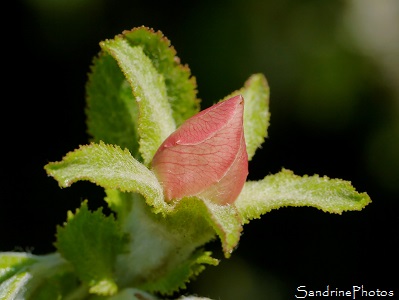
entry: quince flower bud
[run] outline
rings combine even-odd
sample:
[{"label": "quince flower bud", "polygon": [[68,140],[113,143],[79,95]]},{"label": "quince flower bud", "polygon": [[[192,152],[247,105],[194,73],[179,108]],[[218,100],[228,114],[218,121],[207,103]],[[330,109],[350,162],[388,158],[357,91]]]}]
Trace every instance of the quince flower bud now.
[{"label": "quince flower bud", "polygon": [[186,197],[194,196],[204,199],[208,199],[220,205],[230,204],[234,202],[240,193],[248,175],[248,158],[244,136],[243,120],[244,102],[243,96],[239,95],[218,103],[200,112],[186,121],[162,143],[153,158],[152,167],[155,174],[163,187],[166,201],[176,200]]}]

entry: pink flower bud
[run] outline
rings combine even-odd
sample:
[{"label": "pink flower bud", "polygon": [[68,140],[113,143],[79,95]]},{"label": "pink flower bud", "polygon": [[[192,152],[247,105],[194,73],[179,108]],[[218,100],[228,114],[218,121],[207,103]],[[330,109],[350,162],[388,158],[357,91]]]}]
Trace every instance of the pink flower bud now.
[{"label": "pink flower bud", "polygon": [[248,175],[248,159],[244,137],[243,120],[244,100],[240,94],[204,110],[187,120],[173,133],[166,139],[156,152],[152,162],[153,171],[163,186],[166,202],[184,197],[195,196],[208,199],[221,205],[233,203],[240,193]]}]

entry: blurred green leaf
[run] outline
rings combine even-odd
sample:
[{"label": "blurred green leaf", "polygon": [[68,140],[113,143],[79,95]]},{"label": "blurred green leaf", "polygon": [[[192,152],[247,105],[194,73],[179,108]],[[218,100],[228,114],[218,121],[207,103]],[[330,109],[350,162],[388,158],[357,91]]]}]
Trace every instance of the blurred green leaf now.
[{"label": "blurred green leaf", "polygon": [[[76,287],[76,277],[72,274],[70,265],[57,253],[39,256],[27,253],[9,252],[0,253],[0,299],[4,300],[25,299],[33,299],[37,300],[46,299],[43,295],[64,295]],[[66,276],[71,277],[73,282],[69,281],[68,283],[62,279]],[[56,297],[51,298],[56,300]]]},{"label": "blurred green leaf", "polygon": [[37,260],[34,256],[26,253],[10,252],[0,252],[0,284],[21,270],[25,268],[30,265],[34,264]]}]

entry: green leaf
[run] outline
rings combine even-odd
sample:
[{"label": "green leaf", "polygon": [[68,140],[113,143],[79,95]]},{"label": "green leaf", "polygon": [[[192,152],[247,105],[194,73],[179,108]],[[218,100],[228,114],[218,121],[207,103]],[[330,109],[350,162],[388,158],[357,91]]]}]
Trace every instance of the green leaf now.
[{"label": "green leaf", "polygon": [[38,261],[34,256],[26,253],[10,252],[2,252],[0,255],[0,284],[9,278],[28,266],[33,264]]},{"label": "green leaf", "polygon": [[123,72],[132,89],[139,108],[139,122],[138,130],[140,137],[140,152],[146,165],[148,165],[160,145],[176,128],[174,120],[172,116],[172,111],[167,98],[166,88],[163,76],[158,73],[154,67],[150,59],[145,55],[142,46],[136,46],[132,47],[126,40],[119,36],[112,40],[108,40],[100,43],[102,49],[106,51],[115,58]]},{"label": "green leaf", "polygon": [[[156,32],[146,27],[138,27],[117,36],[112,40],[106,40],[100,44],[103,50],[94,60],[86,87],[87,106],[86,110],[88,130],[95,142],[119,145],[122,149],[127,147],[134,157],[140,161],[142,160],[139,151],[139,132],[142,139],[141,143],[143,148],[146,165],[152,157],[152,144],[157,144],[168,135],[161,131],[157,132],[157,128],[169,133],[175,126],[170,118],[170,108],[175,124],[180,125],[184,120],[199,112],[199,101],[196,97],[196,85],[195,78],[191,76],[190,69],[186,66],[182,65],[169,41],[160,31]],[[139,121],[139,108],[141,117]]]},{"label": "green leaf", "polygon": [[86,110],[88,131],[93,138],[92,141],[97,143],[102,141],[108,144],[114,144],[119,146],[123,149],[127,147],[134,157],[139,160],[141,159],[139,151],[139,138],[137,130],[138,124],[138,108],[130,86],[126,80],[117,63],[114,58],[103,52],[98,57],[94,59],[86,86],[86,99],[87,105]]},{"label": "green leaf", "polygon": [[57,240],[55,244],[62,256],[72,264],[79,278],[84,282],[90,286],[90,292],[101,295],[112,295],[116,293],[118,288],[115,282],[113,273],[115,261],[118,254],[122,252],[126,241],[124,236],[113,216],[105,216],[102,212],[101,208],[94,212],[89,212],[86,200],[74,215],[70,215],[67,223],[62,227],[58,226],[57,231]]},{"label": "green leaf", "polygon": [[173,111],[173,117],[178,127],[182,122],[195,114],[199,111],[199,99],[196,98],[196,81],[194,77],[191,77],[191,73],[189,67],[180,63],[180,59],[176,55],[176,51],[171,45],[170,41],[159,31],[155,32],[152,29],[142,26],[129,31],[124,31],[123,34],[131,46],[139,46],[143,47],[144,52],[150,59],[158,73],[162,74],[165,81],[167,92],[167,97]]},{"label": "green leaf", "polygon": [[225,257],[229,257],[237,245],[239,241],[242,230],[242,222],[240,217],[234,205],[219,205],[209,201],[204,201],[205,207],[206,205],[208,211],[205,215],[219,237],[221,241]]},{"label": "green leaf", "polygon": [[31,278],[31,276],[28,272],[24,271],[26,272],[21,272],[17,273],[11,277],[1,283],[0,288],[0,299],[5,300],[11,300],[18,299],[19,296],[22,299],[21,297],[24,293],[26,289],[26,286],[28,282]]},{"label": "green leaf", "polygon": [[[0,272],[1,276],[0,283],[0,299],[8,300],[15,299],[43,299],[39,297],[34,297],[41,294],[39,291],[43,289],[49,282],[63,274],[71,273],[71,266],[57,253],[39,256],[26,253],[7,252],[3,253],[0,253]],[[53,289],[53,292],[58,294],[63,292],[62,291]]]},{"label": "green leaf", "polygon": [[270,175],[259,181],[247,181],[242,191],[235,203],[238,210],[243,217],[244,223],[248,223],[250,219],[260,218],[261,215],[278,208],[288,206],[309,206],[317,208],[325,212],[340,214],[345,211],[357,211],[362,209],[372,201],[366,193],[358,193],[351,184],[350,182],[338,179],[330,179],[325,176],[320,178],[318,175],[310,176],[297,176],[291,171],[285,169],[274,175]]},{"label": "green leaf", "polygon": [[256,149],[260,148],[262,144],[267,136],[267,131],[269,124],[270,115],[269,108],[269,97],[270,93],[267,81],[263,74],[254,74],[246,81],[243,88],[234,92],[228,96],[224,98],[224,100],[240,94],[244,97],[244,133],[246,142],[246,146],[249,160],[251,160],[255,153]]},{"label": "green leaf", "polygon": [[209,240],[209,226],[212,230],[212,234],[216,234],[220,239],[225,256],[229,257],[232,252],[237,245],[242,231],[242,222],[239,214],[233,205],[220,205],[213,202],[195,197],[184,198],[175,203],[172,210],[165,216],[157,216],[158,220],[157,222],[167,227],[169,232],[174,232],[180,235],[184,234],[184,243],[191,244],[196,244],[200,240],[206,241]]},{"label": "green leaf", "polygon": [[80,180],[87,180],[92,182],[107,189],[117,189],[121,191],[132,192],[138,192],[144,196],[149,204],[156,207],[157,211],[167,210],[168,206],[163,199],[163,190],[154,174],[142,164],[133,158],[127,149],[121,150],[118,146],[108,145],[101,142],[100,144],[93,144],[82,146],[78,149],[67,154],[62,161],[49,163],[44,167],[49,176],[53,176],[58,182],[61,187],[68,187],[73,183]]},{"label": "green leaf", "polygon": [[200,249],[195,252],[191,257],[185,260],[180,264],[171,269],[169,273],[166,274],[157,280],[148,282],[142,286],[140,288],[153,293],[156,292],[160,293],[164,295],[171,295],[178,290],[187,288],[186,283],[190,282],[190,279],[193,279],[201,273],[205,268],[204,264],[212,265],[217,266],[219,262],[218,260],[211,257],[211,253]]}]

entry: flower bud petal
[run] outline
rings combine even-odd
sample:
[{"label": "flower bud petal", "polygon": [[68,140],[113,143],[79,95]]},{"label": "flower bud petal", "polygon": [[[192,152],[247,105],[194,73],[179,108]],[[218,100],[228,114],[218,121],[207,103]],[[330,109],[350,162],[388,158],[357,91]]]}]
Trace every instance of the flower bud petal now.
[{"label": "flower bud petal", "polygon": [[152,162],[152,167],[154,172],[163,186],[166,202],[184,197],[195,196],[208,199],[222,205],[233,203],[240,193],[248,175],[248,159],[244,137],[243,120],[244,101],[241,94],[225,101],[216,104],[204,110],[187,120],[173,133],[166,139],[156,152]]}]

